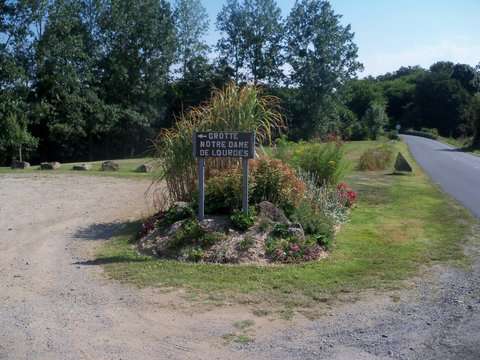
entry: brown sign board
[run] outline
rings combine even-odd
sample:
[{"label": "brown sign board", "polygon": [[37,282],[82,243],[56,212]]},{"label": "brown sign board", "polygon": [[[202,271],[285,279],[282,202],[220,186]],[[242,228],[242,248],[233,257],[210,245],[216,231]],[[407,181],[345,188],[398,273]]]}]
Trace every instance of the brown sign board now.
[{"label": "brown sign board", "polygon": [[218,158],[226,157],[250,159],[255,157],[255,134],[252,132],[219,132],[214,131],[210,132],[196,132],[193,137],[194,147],[194,155],[199,158],[215,157]]}]

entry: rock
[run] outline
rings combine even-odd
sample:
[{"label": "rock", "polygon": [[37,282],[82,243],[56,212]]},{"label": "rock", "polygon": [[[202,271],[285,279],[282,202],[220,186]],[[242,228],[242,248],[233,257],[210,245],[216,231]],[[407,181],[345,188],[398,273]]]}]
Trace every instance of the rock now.
[{"label": "rock", "polygon": [[213,216],[208,218],[207,218],[199,222],[199,224],[203,231],[208,232],[217,232],[226,233],[228,230],[230,225],[230,221],[228,217],[226,216]]},{"label": "rock", "polygon": [[110,161],[104,161],[102,164],[102,171],[118,171],[119,169],[119,164],[113,161],[108,160]]},{"label": "rock", "polygon": [[259,211],[259,216],[265,218],[267,218],[275,222],[285,224],[290,224],[290,222],[286,216],[285,216],[284,212],[273,204],[267,201],[263,201],[258,205]]},{"label": "rock", "polygon": [[292,224],[292,225],[288,227],[287,231],[289,235],[294,237],[298,239],[303,241],[305,238],[304,230],[300,224]]},{"label": "rock", "polygon": [[25,161],[21,161],[13,160],[11,166],[12,169],[25,169],[30,167],[30,163]]},{"label": "rock", "polygon": [[55,170],[59,168],[60,168],[61,164],[58,162],[44,162],[40,164],[40,169],[43,170]]},{"label": "rock", "polygon": [[138,166],[136,170],[136,172],[145,173],[149,173],[153,171],[153,165],[147,164],[143,164],[139,166]]},{"label": "rock", "polygon": [[85,163],[83,164],[79,164],[73,165],[72,169],[76,171],[86,171],[90,170],[90,164],[85,164]]},{"label": "rock", "polygon": [[394,168],[396,172],[411,172],[413,171],[412,168],[403,155],[399,152],[396,159],[395,163]]}]

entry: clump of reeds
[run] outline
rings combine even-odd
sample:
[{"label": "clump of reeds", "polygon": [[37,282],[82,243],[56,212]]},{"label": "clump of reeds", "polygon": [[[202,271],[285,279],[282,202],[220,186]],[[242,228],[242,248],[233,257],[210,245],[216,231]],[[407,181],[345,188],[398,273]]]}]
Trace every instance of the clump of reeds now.
[{"label": "clump of reeds", "polygon": [[[275,97],[263,95],[260,88],[253,86],[240,87],[232,83],[220,90],[214,90],[210,101],[202,105],[193,108],[179,115],[173,127],[162,131],[154,143],[161,170],[160,181],[166,182],[169,197],[171,201],[190,201],[196,189],[197,174],[196,165],[192,147],[192,139],[194,131],[255,131],[257,144],[271,144],[273,139],[281,130],[284,126],[284,120],[279,110],[279,100]],[[207,176],[213,171],[228,171],[238,166],[238,159],[208,159],[206,164]]]}]

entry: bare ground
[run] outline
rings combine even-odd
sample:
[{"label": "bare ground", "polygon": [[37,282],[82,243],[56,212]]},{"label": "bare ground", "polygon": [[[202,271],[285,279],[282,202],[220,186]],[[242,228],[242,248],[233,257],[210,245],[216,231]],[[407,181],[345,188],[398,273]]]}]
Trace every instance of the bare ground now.
[{"label": "bare ground", "polygon": [[[480,258],[478,241],[467,249],[473,260],[472,269],[466,270],[439,266],[430,270],[421,278],[412,280],[406,289],[386,294],[364,294],[355,302],[319,305],[314,321],[299,315],[291,321],[254,316],[248,307],[237,305],[216,307],[191,304],[181,296],[181,292],[165,293],[159,289],[140,290],[103,279],[100,266],[92,266],[92,251],[98,243],[108,237],[124,222],[152,211],[144,196],[149,182],[82,176],[81,175],[0,175],[0,359],[18,360],[75,359],[333,359],[480,359]],[[235,332],[234,321],[251,319],[256,322],[247,332],[254,342],[243,344],[225,341],[224,335]]]}]

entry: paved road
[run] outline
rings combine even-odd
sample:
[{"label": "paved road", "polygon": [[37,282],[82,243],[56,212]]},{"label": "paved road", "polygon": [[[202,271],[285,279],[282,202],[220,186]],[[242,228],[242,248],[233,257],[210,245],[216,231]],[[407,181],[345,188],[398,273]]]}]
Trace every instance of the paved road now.
[{"label": "paved road", "polygon": [[478,217],[480,217],[480,157],[467,153],[462,152],[451,146],[433,140],[415,136],[403,135],[404,139],[409,146],[412,153],[416,160],[435,182],[439,184],[445,191],[453,196]]}]

